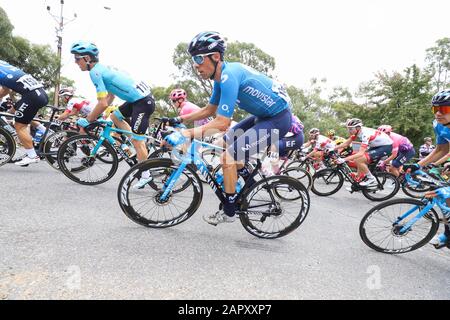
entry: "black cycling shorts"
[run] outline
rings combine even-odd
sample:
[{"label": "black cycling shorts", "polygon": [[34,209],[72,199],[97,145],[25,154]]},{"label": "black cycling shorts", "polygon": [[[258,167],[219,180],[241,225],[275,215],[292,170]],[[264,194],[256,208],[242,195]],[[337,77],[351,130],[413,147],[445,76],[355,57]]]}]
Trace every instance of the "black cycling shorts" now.
[{"label": "black cycling shorts", "polygon": [[47,106],[49,100],[47,95],[45,91],[41,88],[42,89],[37,89],[26,94],[22,95],[21,99],[15,103],[15,122],[23,124],[30,124],[38,112],[41,107]]},{"label": "black cycling shorts", "polygon": [[126,118],[131,118],[131,123],[130,125],[133,133],[141,135],[145,134],[149,125],[150,116],[152,115],[155,110],[155,102],[152,96],[148,96],[133,103],[128,102],[119,107],[120,113]]}]

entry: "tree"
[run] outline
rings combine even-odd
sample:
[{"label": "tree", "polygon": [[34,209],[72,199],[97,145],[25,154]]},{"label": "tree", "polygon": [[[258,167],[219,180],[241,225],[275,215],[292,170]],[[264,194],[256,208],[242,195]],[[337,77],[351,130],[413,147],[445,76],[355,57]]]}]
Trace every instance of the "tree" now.
[{"label": "tree", "polygon": [[426,62],[428,62],[428,70],[433,78],[433,85],[435,90],[438,91],[445,89],[449,82],[450,58],[450,38],[444,38],[436,41],[436,46],[430,48],[426,50]]}]

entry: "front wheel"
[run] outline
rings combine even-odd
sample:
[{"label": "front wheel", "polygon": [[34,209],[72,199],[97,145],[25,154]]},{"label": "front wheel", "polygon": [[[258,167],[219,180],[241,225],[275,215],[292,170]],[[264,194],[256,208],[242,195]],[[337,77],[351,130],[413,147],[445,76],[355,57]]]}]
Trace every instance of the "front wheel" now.
[{"label": "front wheel", "polygon": [[273,239],[282,237],[287,235],[299,227],[304,221],[310,209],[310,198],[308,192],[303,184],[293,178],[285,176],[274,176],[261,180],[246,190],[241,199],[240,212],[240,221],[247,232],[257,237],[265,239]]},{"label": "front wheel", "polygon": [[[118,192],[118,198],[121,209],[129,219],[140,225],[151,228],[168,228],[179,224],[189,219],[198,209],[201,203],[203,194],[202,185],[197,175],[192,167],[187,166],[176,181],[170,181],[179,168],[170,159],[157,158],[144,161],[134,166],[127,172],[119,183]],[[135,187],[141,176],[144,171],[149,171],[152,178],[148,185],[141,189]],[[168,197],[164,199],[162,197],[168,185],[173,182],[172,190],[177,189],[179,191],[169,193]],[[179,188],[186,185],[189,187]]]},{"label": "front wheel", "polygon": [[75,131],[60,131],[52,133],[46,140],[44,144],[43,149],[47,163],[54,169],[59,170],[59,164],[58,166],[57,156],[58,150],[64,141],[71,137],[80,134]]},{"label": "front wheel", "polygon": [[94,155],[93,151],[99,143],[98,137],[87,135],[77,135],[67,139],[67,140],[61,144],[57,156],[59,168],[67,177],[73,181],[83,185],[98,185],[106,182],[112,178],[117,171],[119,162],[118,157],[113,147],[105,140]]},{"label": "front wheel", "polygon": [[312,187],[311,189],[313,193],[319,196],[329,196],[334,194],[338,192],[342,187],[344,183],[344,177],[341,172],[335,169],[324,169],[317,172],[313,177]]},{"label": "front wheel", "polygon": [[[409,252],[417,249],[423,246],[429,242],[437,232],[439,227],[439,216],[433,208],[429,211],[409,228],[403,228],[411,221],[423,210],[427,203],[419,200],[406,198],[387,201],[376,206],[367,213],[362,220],[359,228],[360,236],[365,244],[376,251],[388,254],[399,254]],[[398,217],[404,217],[403,219]]]}]

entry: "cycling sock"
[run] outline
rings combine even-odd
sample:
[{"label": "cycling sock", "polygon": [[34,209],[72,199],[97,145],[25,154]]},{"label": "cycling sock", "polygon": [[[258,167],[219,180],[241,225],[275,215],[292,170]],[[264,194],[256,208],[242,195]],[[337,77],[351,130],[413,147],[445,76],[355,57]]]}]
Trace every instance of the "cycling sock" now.
[{"label": "cycling sock", "polygon": [[25,151],[28,157],[32,159],[37,158],[37,156],[36,152],[34,148],[30,149],[25,149]]},{"label": "cycling sock", "polygon": [[226,196],[226,202],[224,205],[224,213],[228,216],[232,217],[235,215],[236,209],[236,203],[237,195],[236,193],[230,194],[227,193]]}]

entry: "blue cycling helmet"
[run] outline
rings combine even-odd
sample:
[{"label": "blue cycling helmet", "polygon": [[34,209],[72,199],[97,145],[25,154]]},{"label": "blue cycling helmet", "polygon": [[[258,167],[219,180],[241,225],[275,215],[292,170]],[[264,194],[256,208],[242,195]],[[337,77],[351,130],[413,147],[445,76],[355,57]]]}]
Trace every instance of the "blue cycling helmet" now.
[{"label": "blue cycling helmet", "polygon": [[96,45],[90,42],[82,41],[80,41],[73,44],[72,43],[71,49],[71,53],[73,54],[88,55],[92,57],[93,58],[98,59],[99,51]]},{"label": "blue cycling helmet", "polygon": [[450,106],[450,89],[446,89],[448,90],[441,91],[435,95],[432,99],[432,106],[437,106],[435,107],[444,106]]},{"label": "blue cycling helmet", "polygon": [[217,52],[221,53],[222,58],[226,49],[226,45],[225,41],[221,35],[217,32],[211,31],[205,31],[207,32],[202,32],[195,36],[192,40],[189,45],[188,51],[191,56],[202,54],[212,53]]}]

